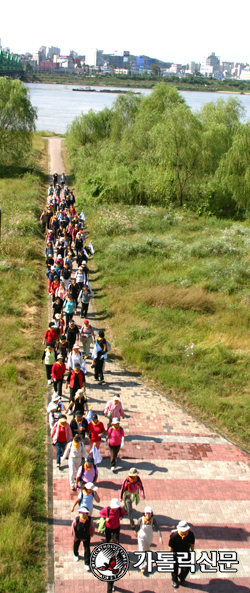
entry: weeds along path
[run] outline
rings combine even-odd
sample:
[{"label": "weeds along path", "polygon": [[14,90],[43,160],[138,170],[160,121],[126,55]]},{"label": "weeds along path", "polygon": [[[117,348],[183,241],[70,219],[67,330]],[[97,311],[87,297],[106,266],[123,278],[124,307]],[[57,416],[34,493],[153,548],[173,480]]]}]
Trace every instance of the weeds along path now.
[{"label": "weeds along path", "polygon": [[[157,534],[151,551],[167,551],[170,532],[181,519],[191,524],[196,537],[195,547],[198,559],[202,550],[237,551],[239,563],[237,573],[217,572],[210,574],[198,572],[187,577],[188,592],[203,591],[210,593],[248,593],[250,584],[250,487],[250,457],[225,439],[209,430],[170,400],[153,390],[149,389],[133,374],[112,361],[106,362],[105,377],[106,384],[102,386],[94,382],[91,361],[87,361],[87,396],[90,404],[106,427],[107,422],[103,414],[105,404],[115,394],[120,394],[126,417],[122,423],[125,433],[125,448],[120,452],[118,467],[113,475],[109,468],[108,450],[102,442],[100,450],[104,460],[99,468],[98,492],[102,501],[98,505],[94,505],[93,520],[99,519],[99,510],[110,503],[111,497],[118,497],[120,485],[131,467],[137,467],[144,485],[146,500],[140,502],[134,513],[136,520],[142,513],[146,504],[152,506],[161,528],[163,536],[163,546],[159,546]],[[106,593],[107,584],[99,581],[90,573],[85,573],[83,561],[73,562],[71,522],[77,513],[71,513],[71,506],[77,495],[70,491],[67,466],[65,462],[60,471],[56,466],[55,451],[53,451],[53,504],[54,592],[60,593]],[[139,593],[168,593],[172,591],[171,574],[157,571],[155,565],[152,573],[142,576],[131,564],[130,573],[117,583],[117,591]],[[131,554],[131,560],[136,561],[131,552],[138,550],[136,536],[129,524],[129,519],[122,520],[120,544]],[[51,161],[51,170],[61,174],[63,165],[59,165],[60,142],[55,142],[52,138],[49,142]],[[95,328],[102,328],[102,321],[98,318],[93,300],[87,317]],[[91,542],[91,549],[105,539],[96,533]],[[69,392],[63,387],[63,401],[68,402]],[[78,324],[83,325],[78,313],[76,320]]]}]

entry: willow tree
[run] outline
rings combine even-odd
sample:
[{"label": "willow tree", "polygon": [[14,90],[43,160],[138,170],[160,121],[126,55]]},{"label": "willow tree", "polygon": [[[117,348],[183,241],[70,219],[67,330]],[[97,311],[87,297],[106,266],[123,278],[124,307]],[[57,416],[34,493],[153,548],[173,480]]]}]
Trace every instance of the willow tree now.
[{"label": "willow tree", "polygon": [[167,172],[171,184],[175,189],[175,195],[178,196],[180,208],[183,204],[183,199],[188,186],[195,178],[199,173],[201,141],[201,125],[198,119],[185,104],[178,103],[165,110],[160,123],[155,126],[150,133],[150,150],[156,166]]},{"label": "willow tree", "polygon": [[5,77],[0,79],[0,161],[2,166],[11,165],[23,165],[26,161],[27,156],[31,149],[32,137],[32,133],[35,128],[35,122],[37,115],[36,110],[32,105],[29,96],[29,91],[20,80],[10,80]]}]

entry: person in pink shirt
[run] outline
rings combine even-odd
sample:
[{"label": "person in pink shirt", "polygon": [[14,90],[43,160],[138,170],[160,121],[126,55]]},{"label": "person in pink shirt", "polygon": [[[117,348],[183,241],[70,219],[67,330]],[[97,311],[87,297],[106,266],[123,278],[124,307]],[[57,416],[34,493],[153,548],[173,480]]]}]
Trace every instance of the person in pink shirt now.
[{"label": "person in pink shirt", "polygon": [[56,298],[60,298],[63,302],[64,301],[67,295],[67,291],[64,286],[64,285],[61,280],[58,288],[56,289],[55,296]]},{"label": "person in pink shirt", "polygon": [[111,471],[115,470],[116,461],[120,448],[124,448],[124,431],[120,424],[120,420],[117,418],[113,418],[112,425],[108,430],[106,441],[107,443],[109,440],[110,457]]},{"label": "person in pink shirt", "polygon": [[113,498],[110,503],[110,506],[102,509],[99,513],[101,517],[106,519],[106,525],[105,530],[106,542],[109,543],[112,538],[119,542],[120,528],[120,520],[126,515],[125,511],[122,507],[121,509],[121,505],[118,500],[119,499]]},{"label": "person in pink shirt", "polygon": [[111,425],[113,418],[118,418],[119,421],[121,417],[124,419],[125,415],[123,410],[121,401],[119,396],[115,395],[114,395],[112,400],[108,401],[104,410],[104,414],[109,420],[107,427],[107,431]]}]

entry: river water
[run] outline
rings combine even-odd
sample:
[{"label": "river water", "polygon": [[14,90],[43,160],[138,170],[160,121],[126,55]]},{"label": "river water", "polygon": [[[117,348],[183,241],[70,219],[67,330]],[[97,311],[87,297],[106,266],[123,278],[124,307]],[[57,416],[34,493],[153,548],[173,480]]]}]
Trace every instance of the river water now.
[{"label": "river water", "polygon": [[[74,87],[69,85],[45,84],[29,84],[25,85],[30,89],[30,97],[33,106],[38,108],[37,130],[52,131],[56,133],[64,134],[68,126],[76,116],[82,112],[86,113],[91,109],[97,112],[106,107],[110,108],[118,93],[83,92],[75,92],[71,90],[74,88],[87,88],[78,86]],[[246,111],[246,119],[250,119],[250,95],[242,95],[227,93],[184,91],[179,92],[185,99],[188,105],[195,111],[199,110],[204,103],[215,101],[220,97],[226,100],[229,97],[237,97],[242,103]],[[139,91],[146,95],[150,93],[151,89],[132,89],[134,92]],[[91,87],[99,91],[106,87]],[[115,90],[114,86],[111,90]]]}]

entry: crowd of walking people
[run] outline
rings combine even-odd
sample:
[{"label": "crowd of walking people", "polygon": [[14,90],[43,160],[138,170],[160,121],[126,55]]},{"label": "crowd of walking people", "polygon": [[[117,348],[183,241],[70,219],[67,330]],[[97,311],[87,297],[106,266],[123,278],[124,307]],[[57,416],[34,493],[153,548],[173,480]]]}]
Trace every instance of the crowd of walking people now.
[{"label": "crowd of walking people", "polygon": [[[68,458],[70,490],[76,494],[71,510],[79,505],[78,513],[72,523],[73,549],[73,561],[79,561],[79,549],[82,541],[84,548],[85,571],[90,571],[90,541],[96,531],[105,537],[106,542],[120,542],[121,521],[128,516],[131,528],[137,535],[139,552],[149,552],[155,530],[162,545],[161,531],[151,506],[145,506],[143,514],[135,525],[133,505],[138,505],[140,498],[145,499],[145,490],[137,468],[132,466],[121,485],[119,498],[112,498],[109,505],[99,510],[100,519],[95,525],[92,517],[94,504],[101,504],[97,486],[100,473],[98,467],[103,461],[99,450],[102,439],[109,449],[111,478],[117,467],[118,454],[125,444],[126,438],[122,424],[125,414],[120,396],[114,395],[106,404],[103,411],[104,421],[100,420],[86,394],[89,374],[93,371],[93,379],[101,385],[105,384],[104,377],[105,361],[111,345],[106,341],[104,329],[95,329],[87,318],[90,300],[94,296],[90,284],[89,262],[94,254],[93,244],[87,238],[84,212],[77,213],[74,194],[67,184],[64,172],[61,177],[55,172],[48,190],[47,204],[40,217],[41,229],[45,236],[45,262],[51,314],[43,341],[45,347],[41,362],[45,365],[47,381],[51,399],[47,409],[52,441],[56,448],[56,465],[60,471],[64,462]],[[183,520],[171,534],[168,548],[175,553],[194,549],[194,534]],[[178,578],[178,562],[176,561],[172,579],[173,587],[177,588],[180,581],[184,582],[189,570],[182,568]],[[145,573],[146,561],[140,565],[141,573]],[[76,319],[78,309],[82,325]],[[87,359],[91,361],[90,369],[86,364]]]}]

